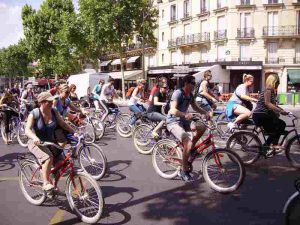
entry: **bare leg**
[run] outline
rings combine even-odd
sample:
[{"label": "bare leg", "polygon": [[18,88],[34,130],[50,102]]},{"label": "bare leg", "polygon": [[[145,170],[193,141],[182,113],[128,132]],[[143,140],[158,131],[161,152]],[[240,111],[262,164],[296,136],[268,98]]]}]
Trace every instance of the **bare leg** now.
[{"label": "bare leg", "polygon": [[190,154],[190,151],[192,146],[192,142],[188,137],[183,140],[183,149],[182,166],[182,170],[184,171],[188,171],[189,169],[188,163],[188,159]]},{"label": "bare leg", "polygon": [[234,110],[234,114],[238,115],[238,116],[235,121],[234,123],[238,124],[245,120],[249,119],[251,115],[251,111],[250,111],[246,108],[244,106],[238,105]]},{"label": "bare leg", "polygon": [[158,136],[158,131],[161,130],[165,122],[166,121],[161,121],[154,129],[152,132],[153,137],[154,136]]},{"label": "bare leg", "polygon": [[47,184],[50,183],[50,177],[49,179],[52,164],[53,162],[53,157],[51,157],[45,161],[44,162],[42,166],[42,175],[44,183],[45,186]]},{"label": "bare leg", "polygon": [[193,124],[192,122],[191,127],[192,131],[197,131],[192,133],[194,134],[195,132],[195,135],[193,135],[192,144],[191,149],[195,146],[198,141],[202,136],[204,133],[206,129],[205,125],[203,124]]}]

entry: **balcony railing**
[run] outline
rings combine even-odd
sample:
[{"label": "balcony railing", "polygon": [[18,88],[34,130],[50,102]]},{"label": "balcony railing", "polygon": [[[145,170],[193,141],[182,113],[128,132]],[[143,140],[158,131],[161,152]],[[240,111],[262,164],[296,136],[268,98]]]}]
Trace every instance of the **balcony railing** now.
[{"label": "balcony railing", "polygon": [[177,21],[176,15],[171,15],[169,23],[176,23]]},{"label": "balcony railing", "polygon": [[251,5],[251,0],[240,0],[240,5]]},{"label": "balcony railing", "polygon": [[253,38],[255,37],[255,33],[254,28],[238,28],[237,31],[237,38]]},{"label": "balcony railing", "polygon": [[175,47],[185,45],[195,44],[199,43],[206,42],[210,41],[210,33],[206,33],[206,32],[201,34],[201,33],[189,35],[184,36],[173,39],[168,41],[168,47]]},{"label": "balcony railing", "polygon": [[191,18],[191,13],[187,12],[185,13],[184,14],[182,20],[183,18],[183,20]]},{"label": "balcony railing", "polygon": [[297,26],[264,26],[263,29],[263,36],[295,36],[300,35],[300,25],[299,27]]},{"label": "balcony railing", "polygon": [[227,37],[227,30],[217,30],[219,31],[215,31],[214,34],[214,40],[220,40],[228,38]]},{"label": "balcony railing", "polygon": [[277,57],[267,57],[269,58],[265,58],[265,63],[268,64],[279,64],[279,58]]},{"label": "balcony railing", "polygon": [[300,57],[294,57],[294,64],[300,64]]}]

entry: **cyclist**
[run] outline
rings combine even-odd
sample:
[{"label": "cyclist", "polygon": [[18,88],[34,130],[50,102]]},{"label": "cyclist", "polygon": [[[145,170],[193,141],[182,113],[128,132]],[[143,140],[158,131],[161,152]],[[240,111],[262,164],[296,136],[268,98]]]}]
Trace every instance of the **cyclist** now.
[{"label": "cyclist", "polygon": [[249,96],[250,91],[249,90],[252,85],[253,85],[254,79],[252,75],[250,74],[244,74],[243,77],[243,84],[241,84],[237,87],[235,91],[227,103],[226,108],[226,114],[229,119],[234,119],[236,116],[236,119],[232,122],[228,123],[228,128],[231,130],[243,121],[244,121],[250,118],[252,109],[252,102],[257,102],[257,99],[253,98]]},{"label": "cyclist", "polygon": [[158,79],[157,79],[156,83],[151,90],[148,101],[149,101],[149,105],[150,107],[152,103],[153,105],[153,101],[155,93],[159,91],[160,87],[159,86],[160,83],[166,83],[167,85],[167,78],[163,77],[162,77]]},{"label": "cyclist", "polygon": [[196,101],[199,106],[200,107],[206,111],[209,112],[210,117],[212,118],[213,116],[213,110],[217,108],[216,104],[218,101],[211,92],[211,87],[210,80],[212,79],[212,75],[210,70],[206,71],[205,71],[204,75],[204,79],[200,82],[200,85],[198,90],[196,94],[197,94]]},{"label": "cyclist", "polygon": [[[197,105],[193,96],[192,92],[195,86],[195,79],[192,75],[188,75],[183,78],[183,87],[175,91],[172,96],[170,105],[170,109],[167,116],[167,128],[178,140],[182,142],[183,146],[182,169],[179,174],[181,178],[185,181],[190,181],[191,177],[188,171],[189,171],[188,158],[191,150],[202,135],[205,131],[205,126],[202,124],[190,123],[193,116],[191,113],[188,113],[188,109],[190,105],[197,112],[205,115],[206,119],[210,119],[209,113],[204,110]],[[189,131],[195,132],[195,134],[191,139]]]},{"label": "cyclist", "polygon": [[55,81],[55,86],[48,91],[54,96],[57,95],[59,91],[59,87],[61,83],[60,81]]},{"label": "cyclist", "polygon": [[86,114],[86,112],[82,109],[80,109],[76,107],[72,104],[72,102],[69,97],[70,93],[69,88],[67,84],[63,84],[59,86],[59,94],[58,98],[56,98],[53,104],[53,107],[55,107],[59,113],[63,118],[68,117],[72,118],[73,116],[67,111],[70,110],[74,112],[78,112],[82,114]]},{"label": "cyclist", "polygon": [[139,113],[147,111],[141,103],[143,100],[144,102],[144,90],[146,82],[146,80],[144,79],[140,79],[138,80],[137,81],[137,85],[132,94],[128,103],[129,108],[134,114],[131,119],[129,125],[131,127],[134,125],[137,120],[136,113]]},{"label": "cyclist", "polygon": [[57,135],[57,130],[56,129],[58,126],[62,129],[70,133],[74,133],[74,130],[67,124],[64,121],[56,109],[52,108],[54,97],[48,92],[43,92],[39,94],[37,99],[40,107],[35,109],[29,114],[25,130],[25,134],[29,137],[28,148],[30,152],[34,154],[37,159],[42,166],[43,190],[48,191],[52,190],[55,187],[51,184],[49,176],[52,163],[58,160],[61,153],[61,151],[52,147],[47,147],[39,146],[40,142],[45,142],[64,143],[66,138],[62,135]]},{"label": "cyclist", "polygon": [[102,107],[105,111],[101,119],[103,121],[109,113],[109,108],[116,108],[116,106],[113,102],[113,98],[117,96],[117,94],[114,88],[114,79],[110,77],[108,80],[108,83],[103,85],[101,92],[100,99],[100,103]]},{"label": "cyclist", "polygon": [[162,112],[162,106],[166,105],[167,104],[166,102],[167,84],[163,82],[159,84],[160,88],[159,89],[154,95],[154,97],[153,104],[150,105],[147,111],[147,117],[152,121],[160,121],[160,123],[156,126],[152,132],[152,136],[155,138],[157,138],[159,136],[157,132],[160,130],[164,123],[166,119],[166,115],[165,117],[161,112]]},{"label": "cyclist", "polygon": [[32,109],[33,111],[34,105],[35,107],[34,100],[36,99],[34,95],[33,88],[32,84],[28,84],[27,87],[27,89],[23,91],[22,95],[21,96],[21,107],[26,107],[27,111],[29,111],[29,113]]},{"label": "cyclist", "polygon": [[3,96],[1,97],[0,102],[1,111],[3,112],[3,120],[5,128],[5,136],[2,137],[4,141],[5,144],[9,144],[11,142],[10,135],[10,126],[9,126],[11,118],[14,116],[18,117],[18,113],[17,112],[5,107],[5,106],[9,106],[13,108],[15,106],[14,102],[17,102],[15,98],[11,92],[5,91]]},{"label": "cyclist", "polygon": [[260,93],[256,108],[253,113],[253,120],[257,126],[262,126],[266,132],[270,134],[267,139],[265,145],[271,147],[271,149],[281,148],[281,146],[278,146],[278,143],[280,136],[285,130],[286,124],[283,120],[279,119],[280,114],[284,115],[288,115],[288,113],[277,105],[277,100],[276,102],[277,97],[276,95],[277,89],[280,83],[279,78],[277,74],[270,74],[266,81],[266,87],[264,91]]},{"label": "cyclist", "polygon": [[100,79],[98,84],[96,85],[95,86],[92,91],[92,95],[94,103],[96,110],[99,110],[100,108],[99,104],[101,92],[102,88],[105,83],[106,82],[102,79]]},{"label": "cyclist", "polygon": [[70,90],[70,100],[73,101],[78,101],[79,100],[77,95],[75,91],[76,91],[76,85],[75,84],[71,84],[69,88]]}]

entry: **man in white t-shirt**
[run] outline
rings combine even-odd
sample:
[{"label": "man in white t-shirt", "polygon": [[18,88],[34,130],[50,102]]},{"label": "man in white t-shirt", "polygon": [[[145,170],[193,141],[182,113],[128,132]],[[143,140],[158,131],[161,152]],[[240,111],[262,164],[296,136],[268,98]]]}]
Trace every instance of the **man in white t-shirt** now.
[{"label": "man in white t-shirt", "polygon": [[103,85],[100,96],[100,103],[103,108],[105,111],[101,119],[103,121],[109,113],[109,109],[107,108],[114,108],[115,106],[113,102],[113,98],[117,95],[115,90],[114,87],[114,80],[113,78],[109,78],[108,81],[108,83]]}]

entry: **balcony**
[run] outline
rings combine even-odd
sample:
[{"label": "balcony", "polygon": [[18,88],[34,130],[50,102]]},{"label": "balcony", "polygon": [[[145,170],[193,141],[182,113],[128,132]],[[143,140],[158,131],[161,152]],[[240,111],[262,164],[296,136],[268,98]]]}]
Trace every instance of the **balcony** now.
[{"label": "balcony", "polygon": [[294,57],[294,64],[300,64],[300,57]]},{"label": "balcony", "polygon": [[266,9],[269,8],[283,8],[284,4],[283,5],[282,0],[267,0],[263,5]]},{"label": "balcony", "polygon": [[255,37],[255,33],[254,28],[250,28],[250,27],[248,28],[238,28],[237,31],[237,39],[254,39]]},{"label": "balcony", "polygon": [[214,32],[214,40],[217,41],[222,41],[227,40],[227,30],[218,30]]},{"label": "balcony", "polygon": [[228,7],[224,5],[220,2],[217,2],[217,9],[213,10],[215,12],[213,13],[226,12],[228,9]]},{"label": "balcony", "polygon": [[250,9],[255,8],[255,5],[251,4],[251,0],[240,0],[239,4],[238,4],[235,6],[239,9]]},{"label": "balcony", "polygon": [[171,48],[188,46],[192,45],[196,45],[205,43],[210,42],[210,33],[206,33],[206,32],[201,34],[201,33],[189,35],[184,36],[173,39],[168,41],[168,47]]},{"label": "balcony", "polygon": [[267,57],[269,58],[265,58],[265,64],[279,64],[279,57]]},{"label": "balcony", "polygon": [[292,38],[299,37],[300,39],[300,27],[296,26],[264,26],[263,29],[263,37],[274,38],[272,37],[281,38]]},{"label": "balcony", "polygon": [[200,13],[196,15],[199,17],[201,17],[208,16],[210,14],[207,8],[206,7],[202,7],[200,10]]},{"label": "balcony", "polygon": [[293,0],[292,5],[294,5],[296,8],[296,6],[300,6],[300,0]]},{"label": "balcony", "polygon": [[170,17],[170,21],[167,23],[170,25],[174,24],[178,22],[176,16],[177,15],[173,15]]},{"label": "balcony", "polygon": [[186,21],[192,19],[191,13],[184,13],[184,15],[182,19],[180,20],[182,21]]}]

